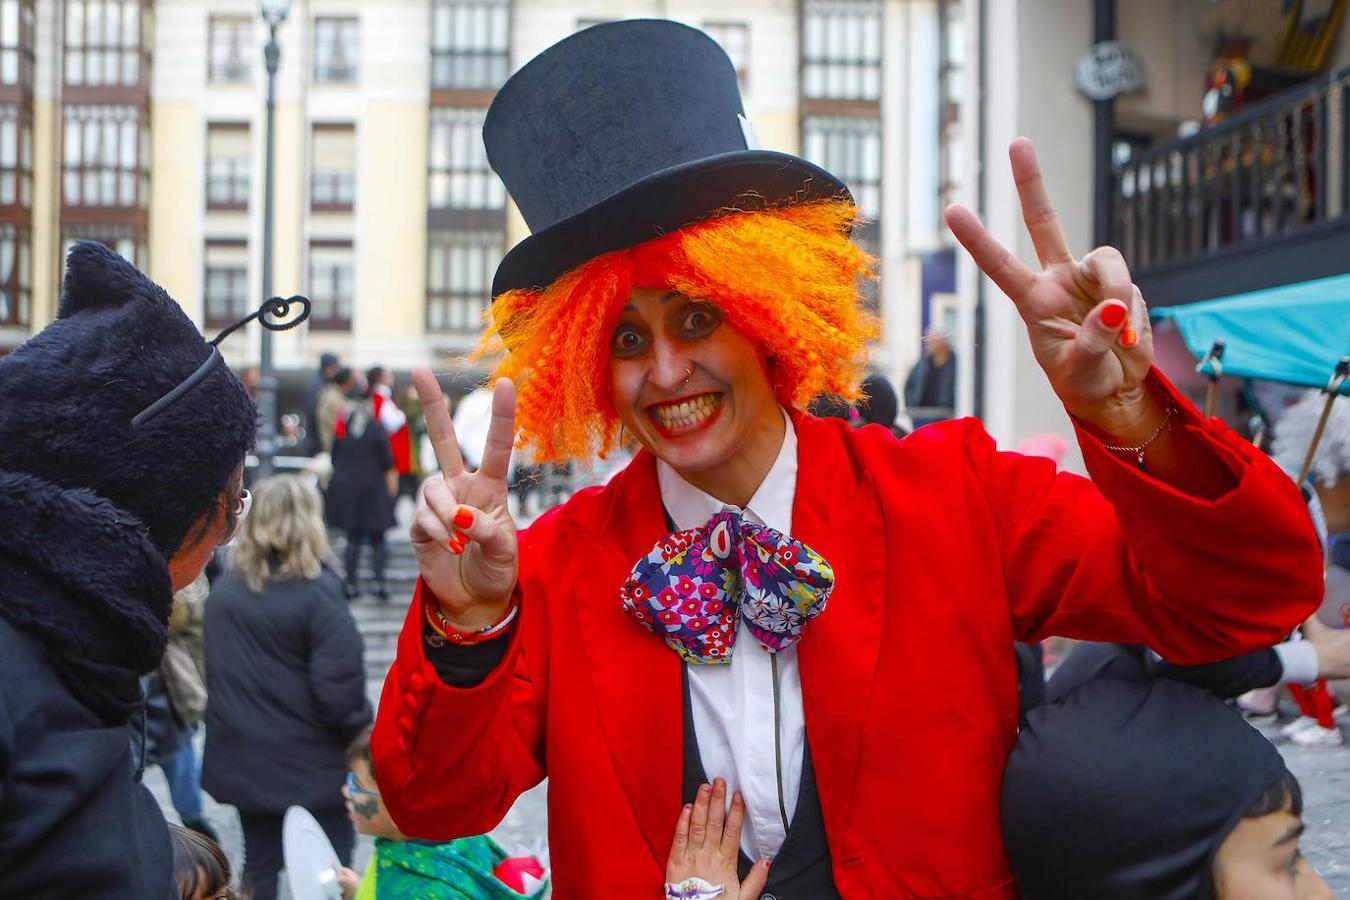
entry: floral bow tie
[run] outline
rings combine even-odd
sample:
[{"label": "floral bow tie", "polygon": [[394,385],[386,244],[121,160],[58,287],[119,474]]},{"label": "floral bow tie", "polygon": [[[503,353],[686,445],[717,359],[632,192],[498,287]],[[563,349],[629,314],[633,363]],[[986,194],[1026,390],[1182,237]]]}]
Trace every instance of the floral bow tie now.
[{"label": "floral bow tie", "polygon": [[691,663],[722,664],[729,663],[737,630],[737,616],[744,619],[751,634],[770,652],[780,651],[799,640],[806,622],[823,611],[835,581],[830,565],[810,548],[771,528],[751,522],[734,510],[726,507],[701,527],[668,535],[636,564],[621,590],[624,607],[640,623],[659,636],[683,659]]}]

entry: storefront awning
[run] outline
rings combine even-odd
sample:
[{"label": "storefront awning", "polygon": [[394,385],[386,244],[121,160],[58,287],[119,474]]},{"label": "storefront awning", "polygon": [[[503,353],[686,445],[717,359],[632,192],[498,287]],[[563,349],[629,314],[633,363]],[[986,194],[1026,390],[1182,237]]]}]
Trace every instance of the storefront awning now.
[{"label": "storefront awning", "polygon": [[[1350,355],[1350,273],[1199,302],[1150,310],[1153,318],[1174,320],[1190,352],[1203,361],[1217,339],[1224,341],[1221,375],[1269,380],[1315,388],[1325,388],[1339,360]],[[1340,393],[1350,397],[1350,380],[1340,386]],[[1213,374],[1208,365],[1200,371]]]}]

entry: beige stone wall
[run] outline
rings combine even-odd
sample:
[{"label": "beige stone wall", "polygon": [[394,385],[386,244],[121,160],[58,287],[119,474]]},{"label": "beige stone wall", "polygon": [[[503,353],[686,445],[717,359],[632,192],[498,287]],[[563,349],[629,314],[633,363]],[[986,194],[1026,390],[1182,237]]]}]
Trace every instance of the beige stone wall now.
[{"label": "beige stone wall", "polygon": [[362,302],[356,329],[371,340],[422,336],[425,330],[426,242],[420,239],[425,232],[427,193],[426,164],[427,138],[427,115],[425,106],[383,104],[367,109],[359,136],[358,205],[366,212],[357,223],[362,264],[356,287]]},{"label": "beige stone wall", "polygon": [[200,321],[202,313],[202,222],[205,139],[204,127],[196,105],[190,101],[170,100],[153,102],[151,112],[151,136],[152,144],[148,274],[178,300],[190,317]]},{"label": "beige stone wall", "polygon": [[61,269],[59,232],[60,174],[59,158],[60,135],[60,107],[54,100],[35,100],[33,110],[33,204],[31,212],[31,325],[35,332],[55,318],[59,290]]}]

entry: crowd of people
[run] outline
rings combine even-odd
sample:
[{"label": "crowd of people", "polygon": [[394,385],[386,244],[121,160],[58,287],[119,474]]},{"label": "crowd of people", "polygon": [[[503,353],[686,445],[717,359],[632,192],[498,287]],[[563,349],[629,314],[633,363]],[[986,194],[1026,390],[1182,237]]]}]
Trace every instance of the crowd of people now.
[{"label": "crowd of people", "polygon": [[[307,387],[304,399],[305,445],[323,485],[325,522],[344,536],[344,591],[349,600],[370,593],[382,603],[390,598],[386,579],[387,533],[395,524],[395,507],[400,496],[414,497],[422,474],[421,447],[426,431],[418,395],[409,383],[396,392],[393,374],[382,366],[370,367],[362,376],[342,364],[335,354],[323,353],[317,375]],[[369,546],[373,585],[363,586],[360,578],[362,549]]]},{"label": "crowd of people", "polygon": [[[308,809],[332,845],[343,898],[720,897],[1328,898],[1330,890],[1299,852],[1304,789],[1251,718],[1292,685],[1302,714],[1288,741],[1342,753],[1330,681],[1350,677],[1350,598],[1331,594],[1350,534],[1350,411],[1309,397],[1277,422],[1274,459],[1194,408],[1154,367],[1147,310],[1117,252],[1070,256],[1028,141],[1014,142],[1010,161],[1041,270],[1017,262],[961,207],[947,212],[952,232],[1025,317],[1036,357],[1071,418],[1090,479],[1058,471],[1064,441],[1003,453],[975,420],[943,421],[905,433],[895,387],[863,364],[876,327],[857,291],[872,262],[848,236],[859,220],[843,182],[802,159],[749,147],[733,66],[705,34],[676,23],[651,20],[602,24],[563,40],[511,78],[485,120],[488,152],[534,232],[498,268],[487,349],[505,351],[477,401],[488,423],[479,436],[458,435],[445,392],[427,368],[401,390],[383,367],[359,375],[328,354],[305,399],[303,439],[318,462],[311,473],[246,478],[258,417],[250,392],[170,296],[106,246],[78,242],[69,253],[57,319],[0,364],[0,898],[275,898],[288,808]],[[363,594],[390,601],[385,566],[396,500],[411,493],[418,580],[377,714],[366,696],[364,649],[350,601]],[[606,484],[578,493],[519,533],[507,497],[519,443],[541,467],[634,453]],[[551,871],[486,837],[524,791],[548,777]],[[910,406],[946,406],[956,362],[936,339],[904,392]],[[204,792],[239,815],[244,864],[232,867],[205,815]],[[160,766],[181,825],[171,825],[141,778]],[[1040,643],[1054,636],[1080,642],[1046,680]],[[1306,484],[1286,472],[1314,430],[1322,440]],[[374,838],[374,857],[362,873],[353,868],[357,833]],[[429,477],[418,459],[424,433],[437,459]],[[546,165],[534,151],[545,136],[559,143]],[[760,204],[727,205],[753,188]]]}]

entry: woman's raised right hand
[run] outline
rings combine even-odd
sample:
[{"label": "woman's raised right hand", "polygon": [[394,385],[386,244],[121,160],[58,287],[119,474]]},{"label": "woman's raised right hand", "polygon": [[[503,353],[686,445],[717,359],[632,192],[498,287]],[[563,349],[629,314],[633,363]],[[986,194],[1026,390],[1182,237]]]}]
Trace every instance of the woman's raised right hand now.
[{"label": "woman's raised right hand", "polygon": [[410,532],[421,578],[438,600],[443,614],[455,628],[469,632],[494,623],[505,613],[516,584],[518,568],[517,532],[508,507],[508,476],[514,437],[515,387],[508,379],[499,380],[494,389],[491,420],[480,467],[475,473],[466,470],[445,397],[431,369],[420,368],[413,371],[413,380],[422,402],[428,435],[441,470],[425,480],[419,492],[416,515]]}]

